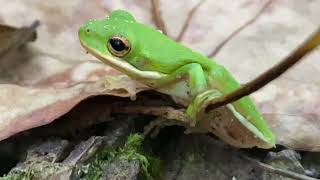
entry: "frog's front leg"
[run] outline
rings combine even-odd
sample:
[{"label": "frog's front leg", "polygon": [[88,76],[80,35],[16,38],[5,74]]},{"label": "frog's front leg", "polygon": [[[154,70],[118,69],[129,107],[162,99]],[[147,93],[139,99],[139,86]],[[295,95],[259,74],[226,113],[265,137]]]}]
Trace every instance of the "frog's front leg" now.
[{"label": "frog's front leg", "polygon": [[159,85],[168,84],[177,80],[180,79],[186,78],[188,83],[188,91],[190,96],[192,100],[187,109],[187,113],[192,120],[193,121],[189,124],[191,125],[195,125],[197,119],[199,119],[199,115],[203,113],[203,109],[205,109],[204,104],[208,101],[213,99],[214,98],[221,96],[221,95],[222,94],[215,90],[207,90],[209,89],[208,84],[208,77],[207,79],[208,74],[204,71],[201,65],[197,63],[190,63],[179,68],[170,74],[166,79],[162,79],[159,83]]},{"label": "frog's front leg", "polygon": [[193,98],[199,94],[200,93],[204,91],[208,88],[207,76],[205,72],[202,68],[200,64],[196,63],[191,63],[180,67],[173,72],[172,72],[164,79],[157,81],[157,84],[160,86],[166,85],[178,81],[176,80],[186,79],[188,83],[188,92],[189,96]]}]

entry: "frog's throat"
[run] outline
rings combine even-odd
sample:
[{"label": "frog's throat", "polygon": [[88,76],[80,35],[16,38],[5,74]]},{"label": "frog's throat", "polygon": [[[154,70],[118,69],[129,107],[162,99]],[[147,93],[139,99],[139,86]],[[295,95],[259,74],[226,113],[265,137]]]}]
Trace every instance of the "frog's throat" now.
[{"label": "frog's throat", "polygon": [[131,77],[137,79],[147,79],[151,80],[152,79],[154,80],[163,79],[167,77],[167,74],[159,73],[160,72],[146,71],[142,71],[133,66],[127,62],[120,58],[115,57],[111,55],[105,54],[103,54],[98,51],[87,46],[86,43],[81,40],[80,41],[80,42],[84,49],[106,64],[107,64],[116,69],[124,73],[129,75]]}]

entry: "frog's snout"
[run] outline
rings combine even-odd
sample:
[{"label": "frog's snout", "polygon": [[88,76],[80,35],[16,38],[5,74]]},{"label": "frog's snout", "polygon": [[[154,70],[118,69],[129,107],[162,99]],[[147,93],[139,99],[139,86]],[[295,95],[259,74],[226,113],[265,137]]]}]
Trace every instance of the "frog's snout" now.
[{"label": "frog's snout", "polygon": [[79,35],[86,35],[90,34],[91,30],[87,25],[84,25],[80,27],[79,31]]},{"label": "frog's snout", "polygon": [[90,27],[86,26],[85,27],[84,25],[83,30],[86,34],[90,34],[91,32],[91,31]]},{"label": "frog's snout", "polygon": [[78,32],[78,36],[80,41],[82,45],[85,44],[89,43],[88,42],[88,38],[90,37],[89,35],[91,31],[91,30],[88,26],[84,25],[80,27]]}]

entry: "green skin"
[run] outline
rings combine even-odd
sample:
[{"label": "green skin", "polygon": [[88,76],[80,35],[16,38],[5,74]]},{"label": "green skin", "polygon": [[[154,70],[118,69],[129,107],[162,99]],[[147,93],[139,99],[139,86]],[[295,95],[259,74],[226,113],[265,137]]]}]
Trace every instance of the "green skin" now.
[{"label": "green skin", "polygon": [[[81,27],[79,31],[79,38],[82,45],[88,52],[92,54],[105,63],[135,79],[157,90],[181,99],[188,105],[187,113],[194,122],[200,119],[202,113],[204,113],[205,106],[202,105],[208,101],[222,95],[227,94],[239,88],[241,86],[226,69],[212,60],[176,42],[153,28],[147,26],[136,21],[130,13],[122,10],[116,10],[111,13],[109,17],[99,20],[91,20]],[[235,110],[247,121],[257,129],[253,132],[272,147],[275,145],[275,137],[262,116],[252,101],[249,97],[244,97],[232,103]],[[117,57],[108,49],[108,39],[116,35],[120,35],[128,40],[131,48],[128,54],[123,57]]]}]

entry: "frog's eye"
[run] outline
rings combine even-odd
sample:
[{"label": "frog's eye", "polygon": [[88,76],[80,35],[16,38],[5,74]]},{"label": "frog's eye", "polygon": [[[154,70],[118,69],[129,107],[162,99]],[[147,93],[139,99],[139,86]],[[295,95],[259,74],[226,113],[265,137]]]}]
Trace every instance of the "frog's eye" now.
[{"label": "frog's eye", "polygon": [[108,39],[107,46],[109,50],[113,55],[118,57],[122,57],[128,54],[131,48],[129,41],[125,38],[121,36],[114,36]]}]

